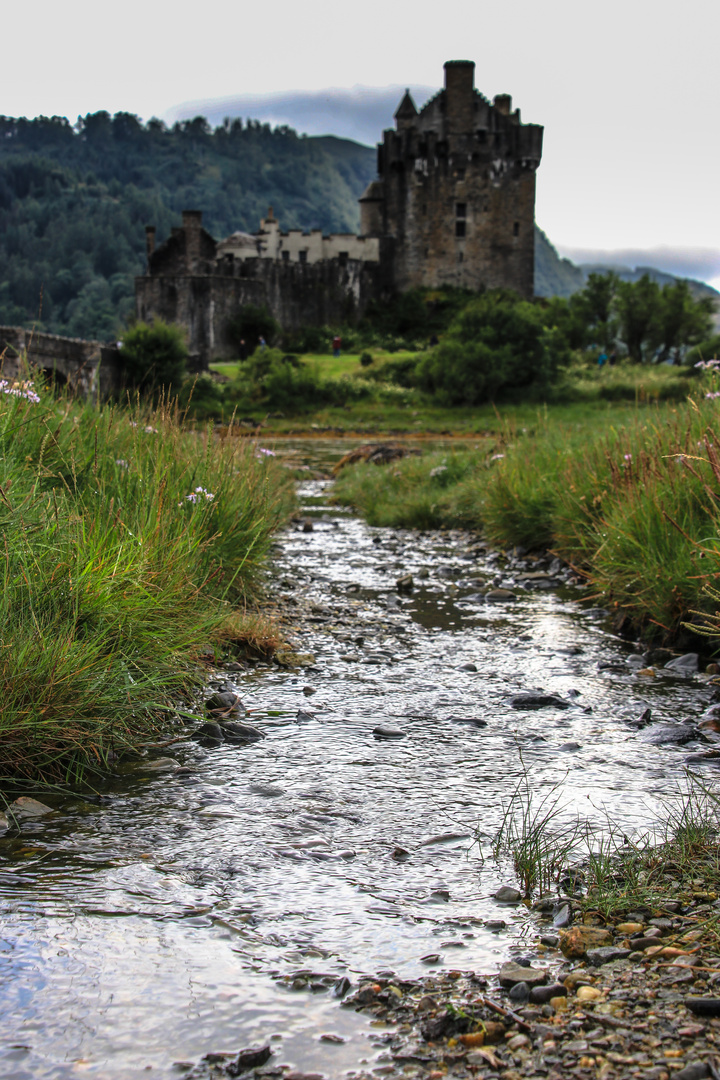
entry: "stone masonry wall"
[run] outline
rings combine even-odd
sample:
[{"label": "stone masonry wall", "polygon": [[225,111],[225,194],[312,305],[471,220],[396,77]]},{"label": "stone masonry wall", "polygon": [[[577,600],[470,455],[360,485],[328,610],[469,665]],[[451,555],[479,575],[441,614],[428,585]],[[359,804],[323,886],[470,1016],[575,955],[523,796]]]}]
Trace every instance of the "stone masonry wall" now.
[{"label": "stone masonry wall", "polygon": [[12,379],[25,377],[28,368],[39,369],[62,384],[67,384],[76,392],[86,396],[108,397],[118,388],[120,380],[120,353],[116,346],[94,341],[62,337],[15,327],[0,326],[0,369],[4,378]]}]

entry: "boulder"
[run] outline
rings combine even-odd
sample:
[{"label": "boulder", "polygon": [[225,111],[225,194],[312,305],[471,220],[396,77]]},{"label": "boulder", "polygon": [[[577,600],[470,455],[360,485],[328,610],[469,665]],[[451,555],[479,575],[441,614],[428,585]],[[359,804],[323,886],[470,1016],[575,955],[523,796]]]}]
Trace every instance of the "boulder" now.
[{"label": "boulder", "polygon": [[612,945],[612,934],[606,928],[577,925],[560,933],[560,949],[568,959],[579,959],[586,956],[588,949]]}]

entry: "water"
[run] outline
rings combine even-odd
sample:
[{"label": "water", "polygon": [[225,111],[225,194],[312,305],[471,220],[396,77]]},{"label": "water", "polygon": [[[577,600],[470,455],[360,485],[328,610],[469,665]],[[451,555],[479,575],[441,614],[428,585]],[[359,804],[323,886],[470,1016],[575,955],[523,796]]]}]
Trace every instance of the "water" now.
[{"label": "water", "polygon": [[[101,801],[59,800],[56,814],[0,840],[0,887],[4,899],[0,949],[4,971],[0,1018],[0,1070],[5,1077],[131,1077],[151,1067],[153,1076],[177,1076],[173,1063],[273,1040],[276,1062],[341,1076],[378,1053],[366,1019],[340,1007],[330,988],[337,979],[386,970],[408,977],[448,967],[492,973],[534,927],[524,910],[501,908],[490,895],[512,877],[487,856],[504,804],[525,768],[539,793],[555,788],[565,804],[598,823],[608,816],[630,830],[652,823],[658,799],[675,787],[687,750],[645,744],[624,722],[649,704],[656,719],[697,717],[710,696],[698,681],[667,675],[637,677],[605,620],[568,590],[526,591],[512,604],[485,604],[471,598],[490,582],[511,582],[514,576],[466,534],[427,534],[371,529],[350,514],[326,505],[327,481],[307,479],[299,490],[303,515],[314,521],[312,533],[290,528],[276,545],[277,591],[304,616],[292,643],[316,660],[301,670],[266,667],[223,676],[235,685],[267,739],[247,747],[206,750],[184,743],[175,752],[180,771],[156,774],[141,766],[110,781]],[[518,712],[508,707],[509,695],[538,687],[573,700],[573,708]],[[378,740],[372,730],[380,724],[400,728],[404,738]],[[416,579],[412,594],[398,595],[395,580],[408,572]],[[493,934],[484,921],[500,918],[509,925]],[[338,456],[344,446],[327,445],[323,453]],[[619,670],[598,670],[609,659]]]}]

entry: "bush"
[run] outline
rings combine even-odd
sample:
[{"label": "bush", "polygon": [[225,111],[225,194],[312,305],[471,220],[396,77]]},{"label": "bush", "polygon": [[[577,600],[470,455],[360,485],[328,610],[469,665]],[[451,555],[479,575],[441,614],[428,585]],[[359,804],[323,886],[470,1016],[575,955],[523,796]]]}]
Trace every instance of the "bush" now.
[{"label": "bush", "polygon": [[182,328],[156,319],[152,324],[139,323],[127,331],[123,339],[121,349],[122,373],[126,387],[143,395],[157,398],[164,392],[176,393],[185,379],[188,353]]},{"label": "bush", "polygon": [[436,396],[443,403],[453,405],[466,404],[473,405],[494,398],[505,389],[533,385],[545,388],[557,377],[559,367],[569,362],[570,354],[565,338],[558,329],[545,327],[542,308],[505,292],[487,293],[468,304],[452,324],[446,338],[417,364],[418,386]]},{"label": "bush", "polygon": [[367,367],[373,364],[374,360],[373,356],[369,352],[365,351],[360,355],[360,363],[362,367]]}]

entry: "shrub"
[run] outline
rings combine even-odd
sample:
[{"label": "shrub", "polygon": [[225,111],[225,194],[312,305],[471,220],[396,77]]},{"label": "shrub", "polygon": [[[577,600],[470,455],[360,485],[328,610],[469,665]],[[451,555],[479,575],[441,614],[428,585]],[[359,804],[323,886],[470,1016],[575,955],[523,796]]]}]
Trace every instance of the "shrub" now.
[{"label": "shrub", "polygon": [[360,363],[362,367],[367,367],[373,364],[374,359],[371,353],[364,351],[360,356]]},{"label": "shrub", "polygon": [[227,323],[226,334],[228,342],[234,347],[238,354],[242,355],[243,343],[248,355],[258,347],[261,336],[268,343],[272,343],[278,335],[280,328],[266,306],[248,304],[243,306],[233,318]]},{"label": "shrub", "polygon": [[506,388],[524,387],[533,384],[542,387],[550,385],[556,377],[560,366],[569,361],[570,353],[562,333],[556,328],[546,328],[541,307],[505,292],[486,293],[468,304],[452,324],[446,338],[418,363],[417,371],[419,387],[435,395],[445,404],[474,404],[493,399]]},{"label": "shrub", "polygon": [[185,376],[188,353],[182,328],[156,319],[152,324],[138,323],[124,334],[121,350],[122,372],[126,387],[138,392],[143,396],[157,397],[165,392],[175,393],[181,386]]}]

